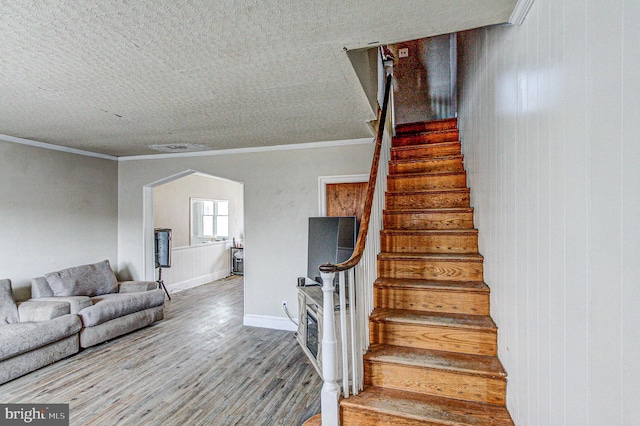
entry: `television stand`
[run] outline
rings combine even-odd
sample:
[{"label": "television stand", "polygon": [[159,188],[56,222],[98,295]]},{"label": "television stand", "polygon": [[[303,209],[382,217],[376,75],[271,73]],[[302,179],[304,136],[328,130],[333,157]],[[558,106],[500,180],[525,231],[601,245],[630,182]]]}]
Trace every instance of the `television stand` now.
[{"label": "television stand", "polygon": [[[301,347],[320,376],[322,377],[322,352],[323,292],[321,286],[303,286],[298,288],[298,327],[297,340]],[[342,381],[342,357],[340,356],[342,348],[340,329],[340,321],[339,298],[338,294],[333,293],[334,305],[334,319],[337,345],[338,361],[337,365],[338,375],[338,381]],[[350,336],[350,328],[348,320],[347,323],[347,335]],[[347,306],[347,313],[350,311]],[[351,359],[350,353],[348,358]]]}]

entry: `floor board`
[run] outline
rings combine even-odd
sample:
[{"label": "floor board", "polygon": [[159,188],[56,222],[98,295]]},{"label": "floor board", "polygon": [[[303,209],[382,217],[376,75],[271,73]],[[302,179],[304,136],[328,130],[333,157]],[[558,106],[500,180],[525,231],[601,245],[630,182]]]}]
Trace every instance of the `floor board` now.
[{"label": "floor board", "polygon": [[165,319],[151,326],[83,351],[71,357],[0,386],[0,402],[5,403],[70,403],[70,425],[142,425],[151,424],[174,425],[297,425],[319,412],[321,380],[298,345],[292,332],[242,326],[243,304],[242,277],[232,277],[173,294],[165,309]]}]

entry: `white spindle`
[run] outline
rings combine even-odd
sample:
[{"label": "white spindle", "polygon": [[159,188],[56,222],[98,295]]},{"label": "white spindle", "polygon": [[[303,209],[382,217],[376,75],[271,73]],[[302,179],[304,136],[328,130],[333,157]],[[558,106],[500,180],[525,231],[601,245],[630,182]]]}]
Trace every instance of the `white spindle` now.
[{"label": "white spindle", "polygon": [[[357,307],[355,295],[355,288],[354,269],[348,270],[348,279],[347,281],[349,285],[348,289],[349,309],[350,333],[350,345],[342,352],[346,353],[350,353],[350,362],[352,373],[352,392],[355,396],[359,390],[359,385],[362,374],[358,360],[361,360],[361,355],[357,349],[359,342],[357,335],[358,330],[355,321],[357,317]],[[345,397],[348,397],[348,391],[345,392]],[[348,381],[345,386],[345,389],[348,385]]]},{"label": "white spindle", "polygon": [[338,273],[339,279],[339,295],[340,317],[340,331],[342,347],[341,354],[340,353],[342,364],[342,384],[343,394],[346,399],[349,395],[349,364],[348,360],[349,348],[349,344],[347,332],[347,317],[346,295],[345,276],[345,272],[342,271]]}]

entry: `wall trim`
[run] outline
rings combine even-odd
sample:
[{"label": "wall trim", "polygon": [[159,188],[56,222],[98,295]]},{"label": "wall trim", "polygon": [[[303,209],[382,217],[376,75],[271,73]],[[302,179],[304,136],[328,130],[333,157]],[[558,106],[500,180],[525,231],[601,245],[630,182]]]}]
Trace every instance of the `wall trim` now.
[{"label": "wall trim", "polygon": [[2,134],[0,134],[0,140],[13,143],[30,146],[46,149],[68,153],[92,157],[110,160],[117,161],[119,157],[72,148],[41,142],[31,140]]},{"label": "wall trim", "polygon": [[514,25],[521,25],[523,24],[528,13],[530,9],[534,2],[534,0],[518,0],[516,5],[508,22]]},{"label": "wall trim", "polygon": [[124,156],[120,157],[88,151],[36,141],[0,134],[0,141],[4,141],[19,144],[68,153],[116,161],[131,161],[157,159],[165,159],[187,157],[200,157],[218,155],[225,155],[262,152],[331,147],[337,146],[354,145],[372,143],[372,138],[366,138],[305,143],[243,148],[238,148],[182,153],[155,154],[131,156]]},{"label": "wall trim", "polygon": [[278,151],[300,149],[321,148],[350,145],[369,144],[373,142],[373,138],[361,138],[359,139],[353,139],[332,141],[303,143],[296,144],[278,145],[260,147],[238,148],[182,153],[156,154],[118,157],[118,161],[131,161],[175,158],[188,157],[200,157],[220,155],[226,155]]},{"label": "wall trim", "polygon": [[297,326],[293,323],[286,317],[278,317],[263,315],[248,314],[244,314],[243,321],[243,326],[248,326],[266,328],[279,330],[292,331],[297,331]]},{"label": "wall trim", "polygon": [[184,281],[166,285],[168,291],[171,293],[180,291],[195,287],[214,281],[227,277],[229,272],[227,269],[218,271],[205,275],[187,280]]}]

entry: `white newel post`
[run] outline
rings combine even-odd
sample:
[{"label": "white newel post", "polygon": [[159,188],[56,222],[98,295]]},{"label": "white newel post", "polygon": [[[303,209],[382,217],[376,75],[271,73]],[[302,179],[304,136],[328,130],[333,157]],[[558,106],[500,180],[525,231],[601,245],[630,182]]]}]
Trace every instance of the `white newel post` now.
[{"label": "white newel post", "polygon": [[339,426],[339,407],[338,402],[340,389],[337,383],[337,345],[334,321],[334,303],[333,299],[334,287],[334,279],[335,273],[327,273],[321,272],[323,297],[322,367],[323,385],[321,395],[321,410],[322,426]]}]

